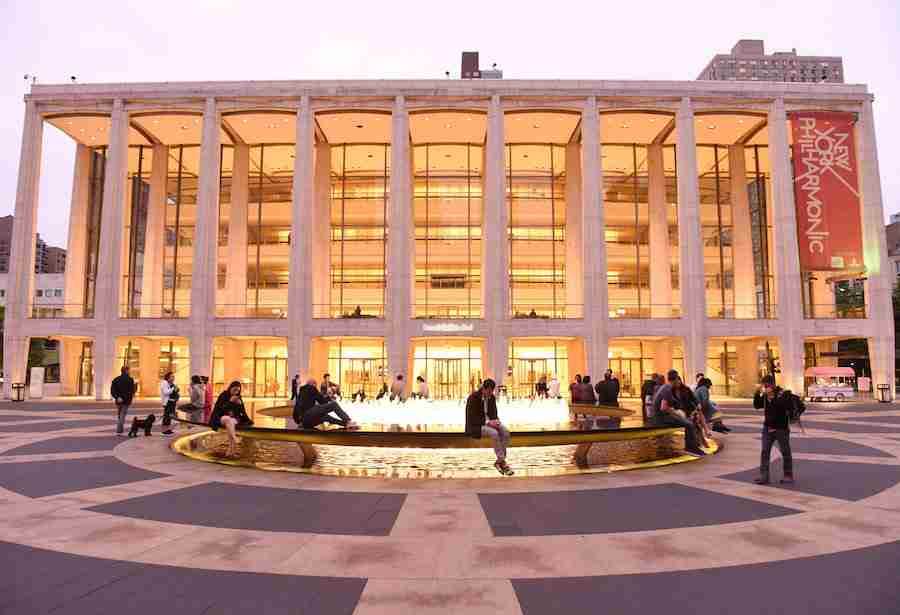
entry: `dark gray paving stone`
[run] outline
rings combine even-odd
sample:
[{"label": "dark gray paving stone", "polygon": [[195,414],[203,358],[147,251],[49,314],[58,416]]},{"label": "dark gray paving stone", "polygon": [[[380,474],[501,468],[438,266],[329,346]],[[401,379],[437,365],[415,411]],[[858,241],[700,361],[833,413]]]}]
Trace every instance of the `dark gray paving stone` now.
[{"label": "dark gray paving stone", "polygon": [[[0,401],[0,410],[6,410],[36,412],[50,412],[54,411],[71,412],[86,410],[95,410],[105,408],[114,408],[113,401],[101,401],[81,399],[60,401],[47,401],[39,400],[20,402]],[[141,400],[132,405],[133,408],[139,407],[156,408],[160,406],[159,401],[149,400]]]},{"label": "dark gray paving stone", "polygon": [[48,421],[41,423],[26,424],[0,425],[0,432],[9,433],[42,433],[67,429],[94,427],[105,425],[115,427],[115,417],[110,417],[110,420],[86,420]]},{"label": "dark gray paving stone", "polygon": [[792,452],[796,453],[875,457],[882,458],[893,458],[894,456],[884,451],[868,446],[854,442],[837,438],[801,437],[792,437],[791,442]]},{"label": "dark gray paving stone", "polygon": [[[777,482],[782,476],[782,460],[773,461],[769,468],[773,487],[853,501],[870,497],[900,482],[900,466],[802,459],[794,458],[794,468],[796,481],[794,485],[786,486]],[[721,478],[751,483],[758,474],[757,468],[721,476]]]},{"label": "dark gray paving stone", "polygon": [[177,615],[224,614],[246,615],[309,613],[325,615],[352,615],[365,585],[365,579],[276,575],[235,571],[219,571],[134,563],[80,556],[0,542],[0,561],[16,563],[0,579],[0,613],[20,615],[44,614],[50,612],[65,614],[114,614],[126,612],[130,615],[158,615],[162,613]]},{"label": "dark gray paving stone", "polygon": [[900,566],[900,543],[895,542],[846,552],[760,564],[664,573],[545,579],[514,579],[512,583],[524,615],[555,615],[571,613],[614,613],[618,615],[644,615],[658,613],[669,615],[693,615],[705,611],[698,604],[707,605],[710,612],[732,615],[781,615],[786,613],[825,615],[895,615],[900,612],[900,587],[895,574]]},{"label": "dark gray paving stone", "polygon": [[118,436],[64,436],[28,444],[0,453],[3,456],[86,452],[97,451],[110,451],[125,440]]},{"label": "dark gray paving stone", "polygon": [[673,483],[669,484],[576,491],[499,494],[479,494],[480,501],[495,536],[517,536],[608,533],[700,526],[760,519],[794,514],[800,511]]},{"label": "dark gray paving stone", "polygon": [[92,458],[38,461],[0,464],[0,487],[34,498],[158,478],[168,476],[131,466],[109,456]]},{"label": "dark gray paving stone", "polygon": [[405,499],[405,494],[351,493],[287,489],[212,482],[152,495],[148,495],[93,507],[88,510],[115,515],[167,522],[251,530],[385,536],[390,533]]},{"label": "dark gray paving stone", "polygon": [[731,428],[732,433],[739,434],[760,434],[762,427],[761,421],[759,426],[752,426],[741,424],[737,424],[726,421],[725,423],[730,430]]},{"label": "dark gray paving stone", "polygon": [[887,415],[883,416],[876,416],[854,417],[847,417],[843,420],[857,422],[893,424],[900,425],[900,416],[894,415]]},{"label": "dark gray paving stone", "polygon": [[17,421],[38,420],[44,418],[39,415],[30,415],[26,414],[12,415],[6,415],[0,414],[0,423],[13,422]]},{"label": "dark gray paving stone", "polygon": [[803,420],[802,423],[805,428],[810,429],[819,429],[845,433],[877,433],[900,434],[900,428],[895,428],[886,426],[870,425],[859,425],[850,423],[811,421]]}]

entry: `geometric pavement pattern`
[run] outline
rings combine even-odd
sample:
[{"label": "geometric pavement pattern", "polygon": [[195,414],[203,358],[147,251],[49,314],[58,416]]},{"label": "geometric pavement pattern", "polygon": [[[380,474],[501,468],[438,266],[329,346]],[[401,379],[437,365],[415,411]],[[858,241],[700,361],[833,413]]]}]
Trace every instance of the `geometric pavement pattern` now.
[{"label": "geometric pavement pattern", "polygon": [[727,613],[900,613],[900,484],[900,409],[880,404],[809,404],[803,427],[792,434],[797,484],[778,486],[781,470],[777,450],[773,453],[772,486],[753,485],[759,454],[760,417],[745,404],[724,407],[728,424],[734,428],[720,454],[689,464],[629,472],[536,478],[441,480],[385,480],[268,472],[196,462],[173,453],[163,437],[127,439],[113,436],[115,411],[107,402],[0,403],[0,562],[0,614],[63,613],[359,613],[547,613],[586,612],[682,614],[703,610]]}]

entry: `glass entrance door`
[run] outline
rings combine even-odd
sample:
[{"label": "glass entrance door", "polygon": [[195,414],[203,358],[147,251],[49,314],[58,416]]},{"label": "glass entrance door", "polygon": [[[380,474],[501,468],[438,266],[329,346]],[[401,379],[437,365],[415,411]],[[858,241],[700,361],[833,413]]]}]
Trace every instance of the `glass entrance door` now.
[{"label": "glass entrance door", "polygon": [[465,392],[465,382],[463,376],[463,359],[433,359],[433,366],[432,385],[430,391],[433,397],[439,399],[458,399],[468,394]]},{"label": "glass entrance door", "polygon": [[360,390],[364,391],[367,397],[375,397],[381,388],[383,377],[383,359],[367,358],[355,358],[351,359],[345,359],[341,362],[342,373],[338,374],[340,378],[338,382],[341,388],[342,397],[348,398],[352,397]]},{"label": "glass entrance door", "polygon": [[[633,397],[638,395],[643,379],[643,373],[642,359],[638,358],[613,358],[609,360],[610,368],[618,378],[620,382],[620,396]],[[602,373],[597,379],[602,379]]]},{"label": "glass entrance door", "polygon": [[80,396],[90,396],[94,394],[93,387],[93,342],[82,342],[79,363],[79,367],[77,387],[77,394]]},{"label": "glass entrance door", "polygon": [[517,398],[528,397],[532,397],[535,393],[535,384],[539,381],[542,376],[549,380],[552,366],[552,362],[542,358],[534,359],[515,359],[513,367],[514,373],[513,397]]},{"label": "glass entrance door", "polygon": [[287,358],[254,358],[254,374],[252,390],[255,397],[284,397],[287,391]]}]

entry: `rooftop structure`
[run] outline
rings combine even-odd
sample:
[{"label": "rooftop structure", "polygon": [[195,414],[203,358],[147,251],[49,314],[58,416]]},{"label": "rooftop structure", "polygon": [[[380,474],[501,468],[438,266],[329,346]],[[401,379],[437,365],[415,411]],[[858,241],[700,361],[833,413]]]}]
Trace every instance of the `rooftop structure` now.
[{"label": "rooftop structure", "polygon": [[843,62],[840,56],[798,56],[796,49],[766,54],[763,40],[744,39],[737,42],[729,54],[716,54],[700,74],[697,80],[740,81],[767,81],[829,83],[844,83]]}]

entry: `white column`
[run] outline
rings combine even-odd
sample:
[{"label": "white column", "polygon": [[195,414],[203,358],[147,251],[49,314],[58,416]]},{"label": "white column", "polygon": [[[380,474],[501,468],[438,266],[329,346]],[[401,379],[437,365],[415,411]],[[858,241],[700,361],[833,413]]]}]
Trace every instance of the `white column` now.
[{"label": "white column", "polygon": [[756,301],[756,288],[752,238],[752,227],[746,171],[745,150],[743,145],[729,145],[728,152],[733,231],[732,235],[733,247],[733,260],[735,295],[735,317],[747,319],[757,318]]},{"label": "white column", "polygon": [[[742,340],[735,343],[737,358],[737,389],[734,396],[743,397],[751,397],[756,389],[759,378],[759,361],[757,349],[758,344],[758,340]],[[799,394],[799,391],[794,390]]]},{"label": "white column", "polygon": [[508,229],[509,220],[505,189],[506,177],[504,123],[504,116],[500,97],[495,95],[491,100],[488,108],[484,176],[482,256],[484,263],[482,281],[485,319],[491,328],[509,318],[510,310],[509,303],[510,291]]},{"label": "white column", "polygon": [[668,206],[667,201],[663,149],[661,144],[652,144],[647,147],[649,226],[648,230],[649,252],[649,266],[651,313],[651,318],[669,318],[673,316],[672,305],[671,262],[668,223]]},{"label": "white column", "polygon": [[313,314],[327,315],[327,307],[330,302],[331,290],[330,272],[331,256],[330,246],[331,212],[331,147],[326,141],[315,145],[314,194],[315,192],[313,219],[317,221],[316,226],[319,230],[313,234],[312,266],[313,270]]},{"label": "white column", "polygon": [[[128,115],[121,100],[116,100],[113,107],[106,161],[106,170],[104,182],[95,299],[95,317],[100,328],[105,328],[119,316],[120,292],[122,269],[121,259],[124,228],[124,210],[126,195],[129,126]],[[96,382],[97,388],[106,387],[108,383]]]},{"label": "white column", "polygon": [[288,352],[289,371],[304,373],[309,363],[309,338],[307,333],[312,322],[311,302],[312,273],[309,265],[311,258],[311,237],[315,233],[312,214],[314,195],[314,117],[309,96],[302,96],[297,114],[291,220],[290,270],[288,300],[288,319],[289,323]]},{"label": "white column", "polygon": [[165,219],[167,203],[167,189],[169,149],[163,145],[155,145],[153,148],[145,238],[142,286],[142,298],[141,315],[145,318],[157,318],[161,317],[163,298],[163,273],[165,230]]},{"label": "white column", "polygon": [[[673,343],[671,339],[664,339],[656,342],[654,350],[654,372],[665,375],[667,371],[673,368]],[[688,381],[689,385],[692,382]]]},{"label": "white column", "polygon": [[498,331],[491,333],[486,342],[487,360],[484,364],[486,376],[494,379],[497,384],[503,384],[506,379],[507,369],[509,362],[509,338]]},{"label": "white column", "polygon": [[702,235],[701,231],[694,117],[692,103],[689,98],[683,98],[676,115],[676,142],[678,181],[679,240],[681,281],[682,315],[685,324],[684,339],[684,362],[686,374],[692,375],[703,370],[706,362],[706,346],[705,327],[706,309]]},{"label": "white column", "polygon": [[110,385],[113,379],[118,373],[120,366],[116,354],[116,336],[105,327],[98,327],[93,343],[93,373],[94,394],[96,400],[110,400]]},{"label": "white column", "polygon": [[248,229],[249,168],[250,150],[247,144],[235,144],[233,152],[233,165],[229,212],[228,251],[226,270],[226,283],[225,294],[226,312],[229,317],[238,317],[246,315],[247,293]]},{"label": "white column", "polygon": [[64,290],[67,316],[81,316],[83,312],[87,250],[86,236],[87,232],[87,214],[90,192],[90,175],[93,155],[90,148],[79,143],[76,148],[67,245]]},{"label": "white column", "polygon": [[883,221],[884,216],[872,103],[870,96],[863,103],[856,129],[856,137],[862,201],[862,213],[863,253],[868,281],[866,290],[867,315],[872,331],[877,334],[869,339],[869,355],[872,368],[873,384],[889,384],[892,399],[894,391],[895,367],[895,340],[893,321],[892,291],[895,280],[888,257]]},{"label": "white column", "polygon": [[604,214],[602,203],[603,188],[602,184],[599,117],[596,97],[588,97],[584,105],[581,124],[582,140],[582,191],[583,213],[584,270],[585,321],[588,325],[587,356],[588,373],[595,379],[600,377],[608,365],[608,316],[609,308]]},{"label": "white column", "polygon": [[565,262],[567,317],[581,317],[584,313],[584,246],[582,234],[583,228],[583,213],[581,165],[581,145],[577,143],[569,143],[566,148],[566,228],[565,238],[566,258]]},{"label": "white column", "polygon": [[390,200],[388,215],[388,233],[386,282],[387,286],[385,318],[389,326],[390,335],[386,341],[389,369],[393,375],[403,372],[408,381],[407,366],[410,342],[409,327],[411,315],[411,300],[412,284],[411,271],[413,260],[413,231],[414,227],[412,203],[409,131],[409,118],[405,100],[402,96],[396,96],[392,113]]},{"label": "white column", "polygon": [[778,98],[772,103],[768,115],[769,151],[772,179],[772,185],[775,253],[776,291],[778,301],[776,316],[781,333],[779,337],[779,346],[781,373],[780,384],[794,391],[802,390],[804,365],[803,338],[798,332],[803,321],[803,313],[796,216],[785,107],[783,99]]},{"label": "white column", "polygon": [[215,316],[215,297],[217,285],[217,257],[220,168],[220,142],[221,118],[214,98],[206,98],[203,115],[199,178],[194,243],[191,294],[191,333],[189,337],[190,374],[211,375],[212,367],[212,327]]}]

